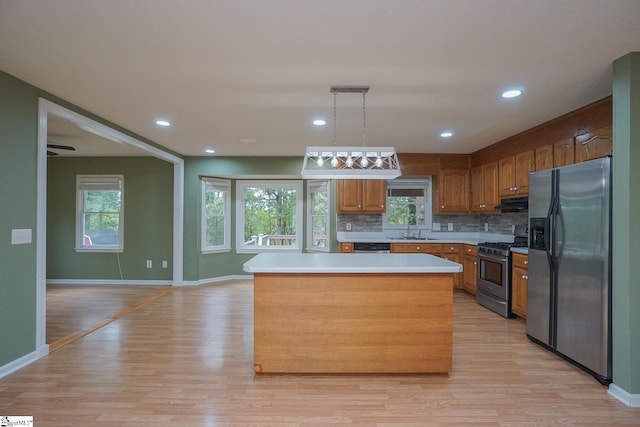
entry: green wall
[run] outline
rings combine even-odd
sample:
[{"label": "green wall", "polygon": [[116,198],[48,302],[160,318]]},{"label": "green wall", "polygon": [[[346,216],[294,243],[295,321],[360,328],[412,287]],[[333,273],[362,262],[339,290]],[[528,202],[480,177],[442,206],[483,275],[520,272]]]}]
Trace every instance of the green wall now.
[{"label": "green wall", "polygon": [[[246,274],[242,270],[242,264],[255,255],[252,254],[235,254],[235,247],[235,185],[237,176],[243,179],[277,179],[283,176],[299,176],[303,160],[299,157],[190,157],[185,159],[185,179],[184,240],[184,281],[197,281],[212,278]],[[216,177],[232,179],[231,233],[232,251],[224,253],[202,254],[200,248],[201,191],[200,176]],[[336,220],[335,215],[331,215],[331,230],[334,237],[331,241],[331,251],[337,251],[337,245],[335,238]],[[335,213],[335,184],[332,183],[332,196],[330,211]],[[305,214],[303,220],[306,224],[306,185],[305,188]]]},{"label": "green wall", "polygon": [[640,211],[640,124],[640,51],[626,55],[614,62],[613,111],[614,148],[613,239],[614,248],[613,269],[613,383],[632,394],[640,394],[640,262],[640,223],[637,216]]},{"label": "green wall", "polygon": [[[173,164],[152,157],[100,158],[48,158],[47,201],[47,279],[172,280],[173,211]],[[124,174],[124,252],[119,254],[75,252],[76,174]],[[147,269],[145,263],[147,259],[153,260],[153,268]],[[168,260],[168,268],[162,269],[162,260]]]},{"label": "green wall", "polygon": [[[5,74],[0,71],[0,366],[36,350],[36,175],[38,107],[38,90]],[[11,229],[32,229],[32,244],[20,245],[11,245]]]}]

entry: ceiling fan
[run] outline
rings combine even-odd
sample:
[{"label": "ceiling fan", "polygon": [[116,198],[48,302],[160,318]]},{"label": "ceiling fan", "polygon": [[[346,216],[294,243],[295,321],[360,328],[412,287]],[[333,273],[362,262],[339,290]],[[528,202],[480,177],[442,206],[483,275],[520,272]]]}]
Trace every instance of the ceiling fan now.
[{"label": "ceiling fan", "polygon": [[76,149],[72,146],[67,145],[51,144],[47,144],[47,156],[51,157],[60,155],[59,154],[59,153],[50,150],[61,150],[76,151]]}]

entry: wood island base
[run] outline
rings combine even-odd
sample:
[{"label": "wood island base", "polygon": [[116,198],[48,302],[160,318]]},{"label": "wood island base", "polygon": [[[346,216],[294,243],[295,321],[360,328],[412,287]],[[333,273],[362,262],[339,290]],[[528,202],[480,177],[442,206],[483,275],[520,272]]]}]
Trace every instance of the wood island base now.
[{"label": "wood island base", "polygon": [[256,373],[447,373],[452,369],[453,279],[452,273],[334,273],[330,274],[286,273],[254,273],[254,367]]}]

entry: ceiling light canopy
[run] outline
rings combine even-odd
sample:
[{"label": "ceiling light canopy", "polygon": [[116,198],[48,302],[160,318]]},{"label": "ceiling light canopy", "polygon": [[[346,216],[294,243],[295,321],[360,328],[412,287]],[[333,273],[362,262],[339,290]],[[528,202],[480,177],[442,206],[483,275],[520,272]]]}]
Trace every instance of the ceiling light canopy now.
[{"label": "ceiling light canopy", "polygon": [[[396,152],[395,147],[367,147],[366,142],[366,117],[365,98],[370,86],[331,86],[330,90],[334,97],[333,110],[333,146],[310,146],[306,148],[301,174],[303,179],[394,179],[401,175],[401,171]],[[336,146],[336,105],[337,93],[361,93],[363,100],[363,133],[361,146]]]},{"label": "ceiling light canopy", "polygon": [[156,125],[166,127],[170,126],[172,124],[168,121],[163,119],[157,119],[155,122]]}]

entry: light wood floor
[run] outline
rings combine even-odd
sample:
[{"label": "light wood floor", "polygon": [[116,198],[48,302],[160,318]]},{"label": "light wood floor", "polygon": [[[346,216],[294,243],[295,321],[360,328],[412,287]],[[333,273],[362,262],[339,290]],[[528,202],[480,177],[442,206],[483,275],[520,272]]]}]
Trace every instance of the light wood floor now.
[{"label": "light wood floor", "polygon": [[640,410],[629,408],[608,395],[606,388],[586,374],[526,339],[522,320],[506,320],[477,305],[471,296],[457,291],[454,302],[454,360],[453,373],[433,375],[286,375],[254,376],[252,352],[252,282],[246,281],[176,289],[15,373],[0,380],[0,415],[34,415],[35,426],[329,426],[579,426],[640,425]]}]

